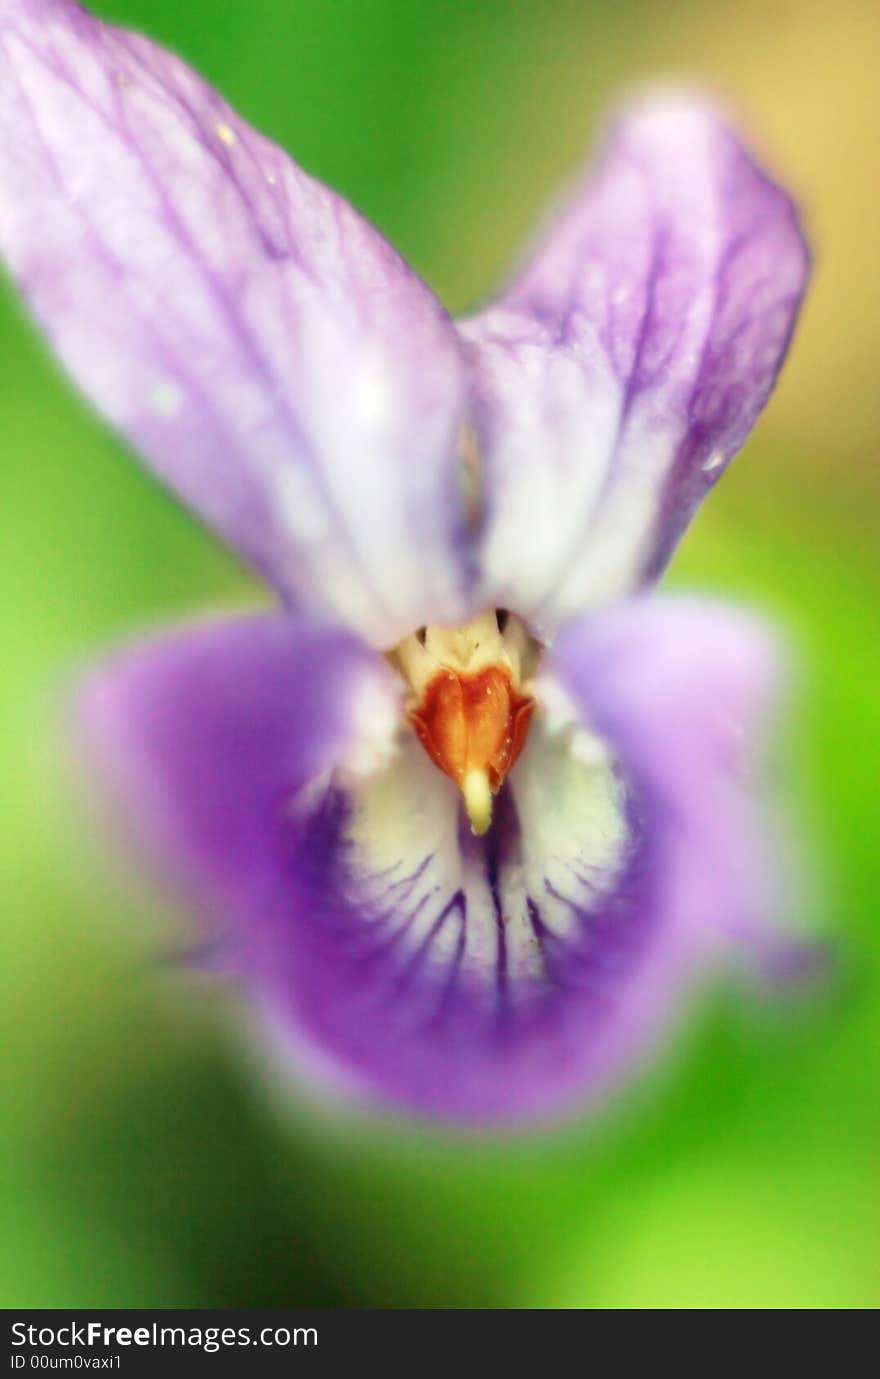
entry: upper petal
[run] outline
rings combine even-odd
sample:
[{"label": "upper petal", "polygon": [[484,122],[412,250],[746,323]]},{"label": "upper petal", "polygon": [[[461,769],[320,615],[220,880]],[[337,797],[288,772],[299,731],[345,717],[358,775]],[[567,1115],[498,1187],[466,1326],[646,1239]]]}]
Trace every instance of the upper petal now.
[{"label": "upper petal", "polygon": [[462,366],[454,330],[440,304],[387,243],[346,202],[297,168],[282,151],[253,131],[183,61],[142,37],[99,23],[68,0],[4,0],[0,12],[0,246],[32,309],[80,387],[174,489],[285,593],[312,609],[332,612],[378,645],[389,645],[426,618],[453,622],[459,613],[461,515],[455,442],[462,406]]},{"label": "upper petal", "polygon": [[696,506],[740,447],[772,388],[791,335],[808,272],[808,256],[794,207],[711,109],[685,98],[640,104],[617,122],[596,168],[500,303],[460,325],[472,359],[474,420],[482,462],[485,526],[483,559],[488,601],[512,607],[545,632],[582,609],[622,595],[661,570]]}]

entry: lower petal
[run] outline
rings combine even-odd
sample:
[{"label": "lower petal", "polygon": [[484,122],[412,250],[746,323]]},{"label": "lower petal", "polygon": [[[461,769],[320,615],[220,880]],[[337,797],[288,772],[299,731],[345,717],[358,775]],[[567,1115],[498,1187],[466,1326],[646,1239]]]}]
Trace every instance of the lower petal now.
[{"label": "lower petal", "polygon": [[[403,719],[384,666],[345,634],[268,619],[211,628],[142,648],[96,679],[87,699],[91,729],[132,811],[207,911],[225,925],[228,951],[247,988],[268,1047],[303,1081],[369,1104],[472,1123],[554,1116],[595,1099],[649,1052],[696,978],[738,948],[772,961],[793,950],[769,924],[773,895],[758,816],[749,792],[743,749],[767,705],[774,663],[764,635],[743,617],[691,601],[640,600],[567,629],[548,666],[566,713],[558,711],[547,681],[526,747],[497,798],[494,825],[484,838],[470,835],[455,784],[436,769]],[[396,756],[364,776],[363,748],[388,746],[397,723]]]},{"label": "lower petal", "polygon": [[330,1063],[350,1094],[429,1115],[468,1121],[519,1121],[563,1112],[597,1098],[651,1051],[697,981],[739,955],[777,964],[805,950],[773,929],[775,895],[762,818],[751,795],[743,748],[767,709],[775,677],[773,652],[762,631],[740,614],[693,602],[646,600],[572,628],[560,645],[555,667],[577,719],[561,723],[546,694],[524,754],[498,799],[495,824],[486,838],[473,839],[463,823],[455,790],[412,740],[387,774],[353,790],[332,784],[304,802],[298,825],[291,831],[287,885],[261,920],[257,984],[283,1048],[305,1068],[304,1050],[320,1051],[322,1077]]},{"label": "lower petal", "polygon": [[[285,1050],[306,1074],[335,1062],[334,1080],[362,1098],[431,1115],[471,1121],[516,1119],[545,1112],[590,1091],[593,1028],[601,1024],[610,995],[628,972],[643,943],[649,887],[643,839],[626,812],[625,791],[604,752],[585,762],[544,740],[539,726],[509,788],[503,787],[490,834],[476,839],[466,825],[455,785],[436,770],[414,738],[404,742],[393,767],[369,783],[352,788],[332,781],[304,794],[296,823],[291,827],[285,884],[258,919],[250,950],[259,957],[254,987]],[[531,829],[536,799],[546,788],[561,795],[566,830],[551,841],[541,829]]]}]

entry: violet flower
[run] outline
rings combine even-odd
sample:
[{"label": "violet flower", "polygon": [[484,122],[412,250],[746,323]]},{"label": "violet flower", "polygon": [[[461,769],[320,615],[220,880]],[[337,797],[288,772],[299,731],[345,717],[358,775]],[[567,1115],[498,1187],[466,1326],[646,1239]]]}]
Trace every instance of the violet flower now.
[{"label": "violet flower", "polygon": [[776,675],[768,636],[742,613],[708,601],[648,594],[695,509],[743,442],[771,390],[791,335],[809,266],[794,207],[709,107],[683,96],[633,106],[613,127],[597,165],[501,299],[457,323],[389,245],[354,210],[249,127],[185,63],[144,38],[95,21],[69,0],[0,0],[0,244],[29,304],[76,383],[178,496],[260,572],[279,597],[276,612],[189,627],[133,646],[89,678],[84,719],[104,771],[159,865],[182,883],[244,982],[251,1004],[298,1074],[348,1096],[440,1117],[484,1122],[556,1113],[594,1098],[650,1049],[696,979],[746,951],[771,964],[786,944],[773,928],[773,877],[749,766]]}]

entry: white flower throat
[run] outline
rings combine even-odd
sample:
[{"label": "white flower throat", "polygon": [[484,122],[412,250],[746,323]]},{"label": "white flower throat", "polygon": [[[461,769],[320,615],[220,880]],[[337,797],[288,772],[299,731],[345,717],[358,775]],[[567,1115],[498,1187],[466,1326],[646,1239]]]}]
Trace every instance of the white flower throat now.
[{"label": "white flower throat", "polygon": [[540,649],[517,617],[502,610],[491,610],[458,627],[427,626],[408,636],[390,653],[389,660],[403,676],[409,688],[407,717],[433,763],[459,785],[473,833],[484,834],[491,824],[493,798],[524,747],[535,702],[532,684]]}]

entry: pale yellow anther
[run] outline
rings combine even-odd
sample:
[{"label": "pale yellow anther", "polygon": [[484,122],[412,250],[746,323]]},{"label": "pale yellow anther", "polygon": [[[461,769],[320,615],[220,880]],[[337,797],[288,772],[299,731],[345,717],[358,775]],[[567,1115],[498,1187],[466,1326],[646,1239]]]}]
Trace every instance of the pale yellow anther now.
[{"label": "pale yellow anther", "polygon": [[487,832],[491,823],[493,798],[487,771],[483,769],[471,769],[465,774],[461,787],[464,802],[473,834],[480,836]]}]

